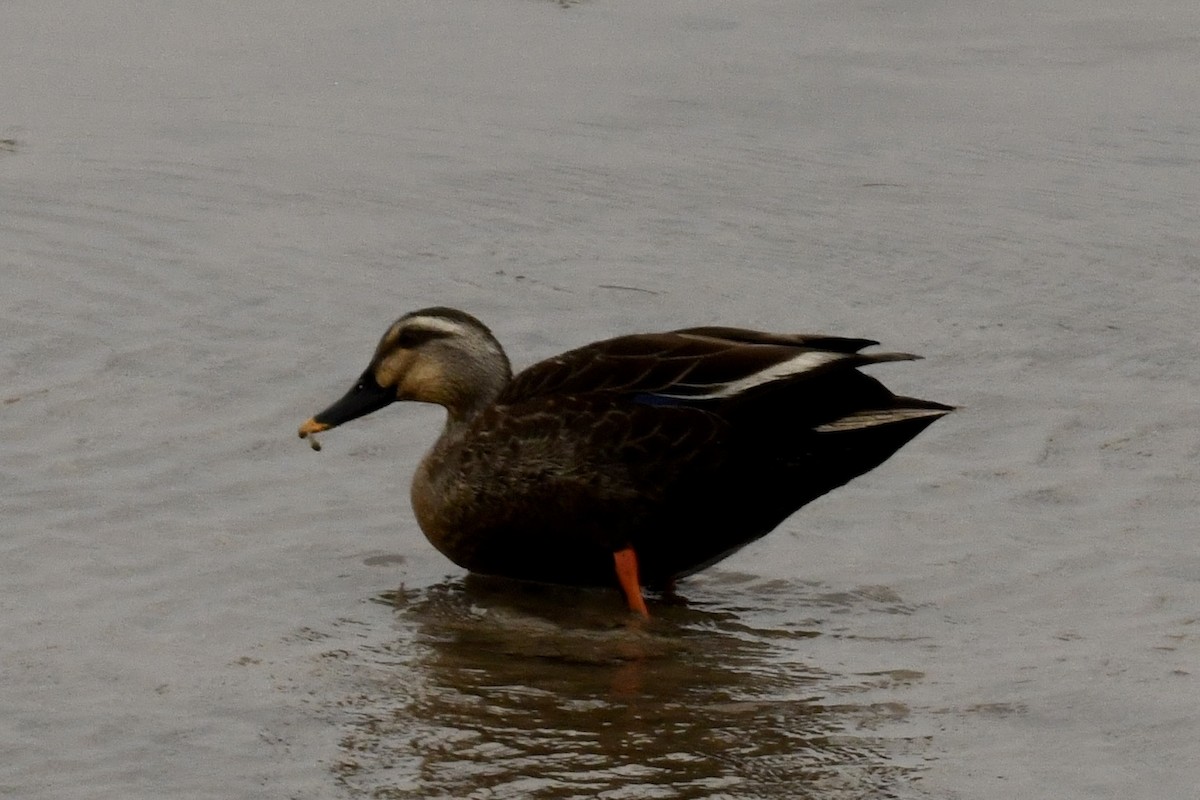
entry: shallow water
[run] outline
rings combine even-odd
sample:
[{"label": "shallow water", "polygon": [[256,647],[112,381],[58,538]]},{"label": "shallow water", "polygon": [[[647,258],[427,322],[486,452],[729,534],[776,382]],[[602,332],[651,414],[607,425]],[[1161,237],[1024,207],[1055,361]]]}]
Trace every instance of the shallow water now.
[{"label": "shallow water", "polygon": [[[921,674],[900,670],[859,675],[830,674],[805,663],[803,642],[821,634],[822,618],[796,618],[797,607],[825,616],[879,605],[861,594],[833,595],[816,588],[720,573],[696,587],[703,600],[662,605],[651,623],[616,616],[611,595],[477,580],[444,582],[423,591],[393,593],[387,598],[394,606],[394,636],[345,655],[341,679],[357,691],[344,705],[342,759],[336,768],[352,795],[408,797],[462,797],[484,784],[494,797],[724,797],[841,797],[890,796],[913,781],[925,744],[924,738],[892,730],[909,712],[901,703],[869,702],[882,689],[919,679]],[[761,602],[752,611],[742,607],[749,591]]]},{"label": "shallow water", "polygon": [[[757,3],[509,0],[483,3],[136,4],[107,0],[89,4],[8,2],[0,29],[0,368],[0,656],[0,793],[20,797],[728,797],[1153,798],[1193,796],[1197,766],[1200,560],[1195,544],[1195,487],[1200,479],[1195,310],[1199,305],[1200,11],[1194,3]],[[653,621],[632,626],[615,595],[469,582],[424,542],[408,509],[407,480],[442,420],[435,408],[395,408],[329,434],[319,455],[294,437],[299,422],[343,392],[395,316],[432,303],[463,307],[490,323],[518,365],[615,333],[707,323],[868,336],[929,359],[876,370],[896,391],[962,405],[876,471],[812,504],[764,539],[652,604]]]}]

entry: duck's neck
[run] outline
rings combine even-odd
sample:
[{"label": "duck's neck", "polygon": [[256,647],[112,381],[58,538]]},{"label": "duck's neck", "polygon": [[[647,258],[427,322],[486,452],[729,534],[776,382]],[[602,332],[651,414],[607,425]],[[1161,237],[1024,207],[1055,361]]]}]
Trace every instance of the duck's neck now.
[{"label": "duck's neck", "polygon": [[488,407],[492,405],[511,379],[511,369],[507,358],[501,353],[496,357],[468,359],[448,366],[443,377],[445,392],[440,402],[447,410],[447,435],[469,425],[472,420]]},{"label": "duck's neck", "polygon": [[442,545],[460,525],[455,513],[469,488],[463,485],[458,467],[462,464],[464,451],[470,449],[477,432],[473,430],[474,422],[492,405],[510,379],[506,359],[500,370],[489,372],[485,378],[477,370],[470,382],[446,380],[442,385],[447,389],[437,401],[447,412],[444,428],[436,441],[422,459],[412,483],[412,501],[419,523],[430,540],[457,563],[458,559]]}]

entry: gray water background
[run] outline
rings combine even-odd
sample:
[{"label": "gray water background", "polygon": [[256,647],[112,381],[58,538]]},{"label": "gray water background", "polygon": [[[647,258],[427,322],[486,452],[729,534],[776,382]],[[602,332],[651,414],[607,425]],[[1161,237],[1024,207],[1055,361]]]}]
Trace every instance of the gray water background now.
[{"label": "gray water background", "polygon": [[[13,2],[0,5],[0,670],[0,795],[25,798],[434,797],[1191,798],[1200,784],[1200,569],[1195,512],[1200,460],[1196,310],[1200,305],[1200,6],[1189,2],[714,2],[698,0],[281,3]],[[394,316],[431,303],[463,307],[489,322],[519,365],[607,335],[706,323],[869,336],[929,358],[876,371],[897,391],[963,405],[880,469],[808,507],[764,540],[680,588],[683,605],[659,603],[651,627],[628,628],[615,597],[469,582],[424,542],[407,507],[407,480],[442,421],[438,409],[397,407],[329,435],[319,455],[295,439],[296,424],[345,390]]]}]

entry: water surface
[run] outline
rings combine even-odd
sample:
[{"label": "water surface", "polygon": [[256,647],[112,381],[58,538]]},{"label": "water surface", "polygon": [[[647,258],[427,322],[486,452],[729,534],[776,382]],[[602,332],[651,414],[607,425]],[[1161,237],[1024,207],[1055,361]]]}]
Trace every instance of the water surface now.
[{"label": "water surface", "polygon": [[[459,797],[1166,798],[1196,793],[1200,561],[1194,532],[1200,449],[1195,323],[1200,271],[1200,7],[1193,2],[848,3],[669,0],[288,3],[34,2],[6,2],[0,32],[0,521],[0,793],[22,798]],[[962,406],[879,469],[818,501],[715,570],[681,584],[677,602],[654,598],[650,625],[631,626],[617,596],[470,583],[423,540],[408,509],[407,480],[442,422],[438,409],[399,406],[329,434],[319,455],[295,438],[296,425],[348,387],[389,321],[433,303],[461,307],[490,323],[518,366],[615,333],[717,323],[868,337],[928,359],[875,370],[898,391]]]}]

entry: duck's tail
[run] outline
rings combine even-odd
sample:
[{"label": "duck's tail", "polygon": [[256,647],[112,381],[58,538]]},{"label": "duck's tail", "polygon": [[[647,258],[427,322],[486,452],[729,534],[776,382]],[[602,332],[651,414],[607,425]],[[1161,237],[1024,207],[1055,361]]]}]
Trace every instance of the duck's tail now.
[{"label": "duck's tail", "polygon": [[819,433],[839,432],[872,428],[909,421],[924,420],[926,425],[956,409],[956,407],[935,402],[907,397],[895,397],[893,406],[885,408],[871,408],[858,410],[841,417],[816,426],[814,430]]}]

